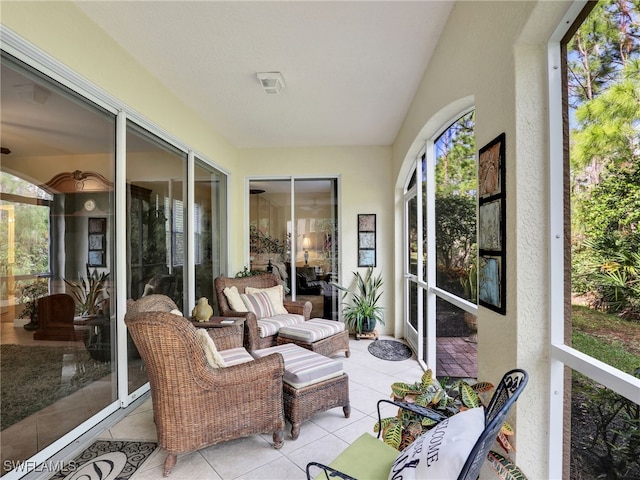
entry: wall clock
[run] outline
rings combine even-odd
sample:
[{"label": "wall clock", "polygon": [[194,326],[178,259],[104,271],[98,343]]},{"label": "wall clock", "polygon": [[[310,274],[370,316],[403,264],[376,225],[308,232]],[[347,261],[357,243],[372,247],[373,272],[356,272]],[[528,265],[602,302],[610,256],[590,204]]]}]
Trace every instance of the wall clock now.
[{"label": "wall clock", "polygon": [[84,206],[85,209],[90,212],[94,210],[96,206],[96,204],[95,200],[91,199],[89,199],[85,201]]}]

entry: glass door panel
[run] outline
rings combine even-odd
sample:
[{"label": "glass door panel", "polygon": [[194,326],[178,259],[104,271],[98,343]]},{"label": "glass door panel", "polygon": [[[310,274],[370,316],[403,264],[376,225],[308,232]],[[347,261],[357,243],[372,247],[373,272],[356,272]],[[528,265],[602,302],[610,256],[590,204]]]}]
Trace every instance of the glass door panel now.
[{"label": "glass door panel", "polygon": [[281,278],[287,289],[287,295],[296,300],[303,300],[312,302],[312,316],[337,320],[339,313],[338,303],[339,297],[335,288],[330,285],[330,281],[338,281],[337,179],[301,179],[251,180],[250,185],[250,258],[252,271],[264,271],[269,269]]},{"label": "glass door panel", "polygon": [[337,179],[296,179],[294,183],[295,220],[292,237],[295,248],[295,256],[292,265],[296,279],[295,290],[296,300],[309,300],[314,308],[310,316],[338,320],[338,291],[330,285],[330,281],[338,281],[337,242],[333,241],[337,238]]},{"label": "glass door panel", "polygon": [[[179,310],[183,311],[183,287],[185,224],[184,220],[185,198],[186,154],[180,151],[136,125],[129,122],[127,130],[127,208],[130,214],[127,218],[127,264],[129,268],[127,275],[127,298],[134,300],[150,294],[164,294],[173,299]],[[134,344],[128,335],[128,350],[129,394],[149,380]]]},{"label": "glass door panel", "polygon": [[292,287],[291,276],[291,257],[292,253],[291,234],[293,228],[291,218],[291,190],[292,186],[290,180],[270,180],[266,181],[251,181],[249,201],[250,209],[250,221],[249,225],[250,235],[250,270],[257,272],[270,271],[280,279],[285,287],[285,292],[290,295]]},{"label": "glass door panel", "polygon": [[222,259],[226,257],[225,249],[226,241],[226,229],[222,227],[226,224],[226,176],[203,161],[196,158],[194,172],[194,250],[193,257],[195,264],[195,297],[194,302],[201,297],[206,297],[215,310],[216,297],[213,283],[214,279],[222,274]]},{"label": "glass door panel", "polygon": [[116,332],[114,266],[114,240],[115,116],[7,55],[2,54],[0,129],[2,133],[2,158],[0,165],[0,301],[3,306],[1,340],[2,398],[0,448],[3,469],[27,460],[116,401],[116,342],[110,342]]},{"label": "glass door panel", "polygon": [[[405,204],[407,227],[405,253],[406,262],[405,271],[405,276],[407,284],[406,292],[408,299],[407,305],[408,311],[405,317],[404,325],[406,341],[418,352],[420,351],[419,341],[419,328],[420,302],[418,296],[418,256],[420,255],[418,205],[416,194],[415,184],[412,193]],[[412,180],[415,180],[415,173],[414,176]]]}]

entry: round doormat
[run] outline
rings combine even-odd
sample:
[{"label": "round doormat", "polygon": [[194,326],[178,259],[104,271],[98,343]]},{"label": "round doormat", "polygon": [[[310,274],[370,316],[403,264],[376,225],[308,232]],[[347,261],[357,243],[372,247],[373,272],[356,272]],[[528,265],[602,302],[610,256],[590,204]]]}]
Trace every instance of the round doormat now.
[{"label": "round doormat", "polygon": [[370,353],[376,357],[386,360],[393,361],[399,361],[411,358],[412,352],[410,348],[404,343],[394,340],[376,340],[369,345],[368,349]]}]

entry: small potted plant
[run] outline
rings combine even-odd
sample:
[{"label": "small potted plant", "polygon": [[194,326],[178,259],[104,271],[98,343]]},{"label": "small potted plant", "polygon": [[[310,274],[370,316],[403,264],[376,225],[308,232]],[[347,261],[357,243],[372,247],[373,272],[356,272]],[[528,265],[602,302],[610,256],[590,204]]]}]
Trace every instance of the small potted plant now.
[{"label": "small potted plant", "polygon": [[38,299],[48,293],[48,282],[38,279],[23,288],[20,295],[22,304],[24,305],[24,309],[19,313],[19,318],[29,318],[30,322],[24,325],[25,330],[32,331],[37,329],[39,325],[38,320],[38,311],[37,307]]},{"label": "small potted plant", "polygon": [[348,328],[356,332],[356,339],[363,333],[373,332],[378,321],[384,326],[383,308],[378,304],[382,293],[381,289],[383,282],[381,274],[374,275],[372,266],[368,268],[364,276],[358,272],[354,272],[354,281],[350,287],[346,287],[333,283],[334,286],[343,292],[343,300],[349,297],[348,301],[341,303],[345,306],[342,311],[345,323]]},{"label": "small potted plant", "polygon": [[105,306],[108,306],[108,288],[106,284],[109,274],[108,272],[98,273],[98,269],[94,269],[91,273],[87,265],[86,270],[86,278],[82,278],[78,281],[63,280],[71,287],[71,295],[75,298],[76,304],[76,312],[80,315],[88,317],[105,314]]}]

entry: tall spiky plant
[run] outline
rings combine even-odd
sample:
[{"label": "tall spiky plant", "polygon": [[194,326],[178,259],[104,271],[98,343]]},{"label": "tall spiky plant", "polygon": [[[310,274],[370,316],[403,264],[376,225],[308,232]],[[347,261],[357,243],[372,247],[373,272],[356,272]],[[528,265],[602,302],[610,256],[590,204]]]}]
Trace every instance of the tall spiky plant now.
[{"label": "tall spiky plant", "polygon": [[358,272],[353,272],[355,280],[351,287],[346,287],[333,283],[335,287],[344,292],[342,299],[349,298],[349,301],[343,302],[344,307],[342,312],[345,323],[351,330],[356,330],[358,334],[362,333],[364,325],[367,320],[374,320],[384,325],[383,308],[378,303],[382,294],[381,288],[383,284],[382,273],[374,276],[373,271],[373,267],[368,267],[364,277]]},{"label": "tall spiky plant", "polygon": [[99,314],[108,300],[108,288],[106,284],[110,272],[105,272],[99,273],[97,267],[91,272],[88,266],[86,266],[86,277],[81,277],[79,281],[72,281],[64,279],[65,283],[71,287],[71,294],[74,298],[76,302],[76,312],[81,315],[85,315],[89,316]]}]

